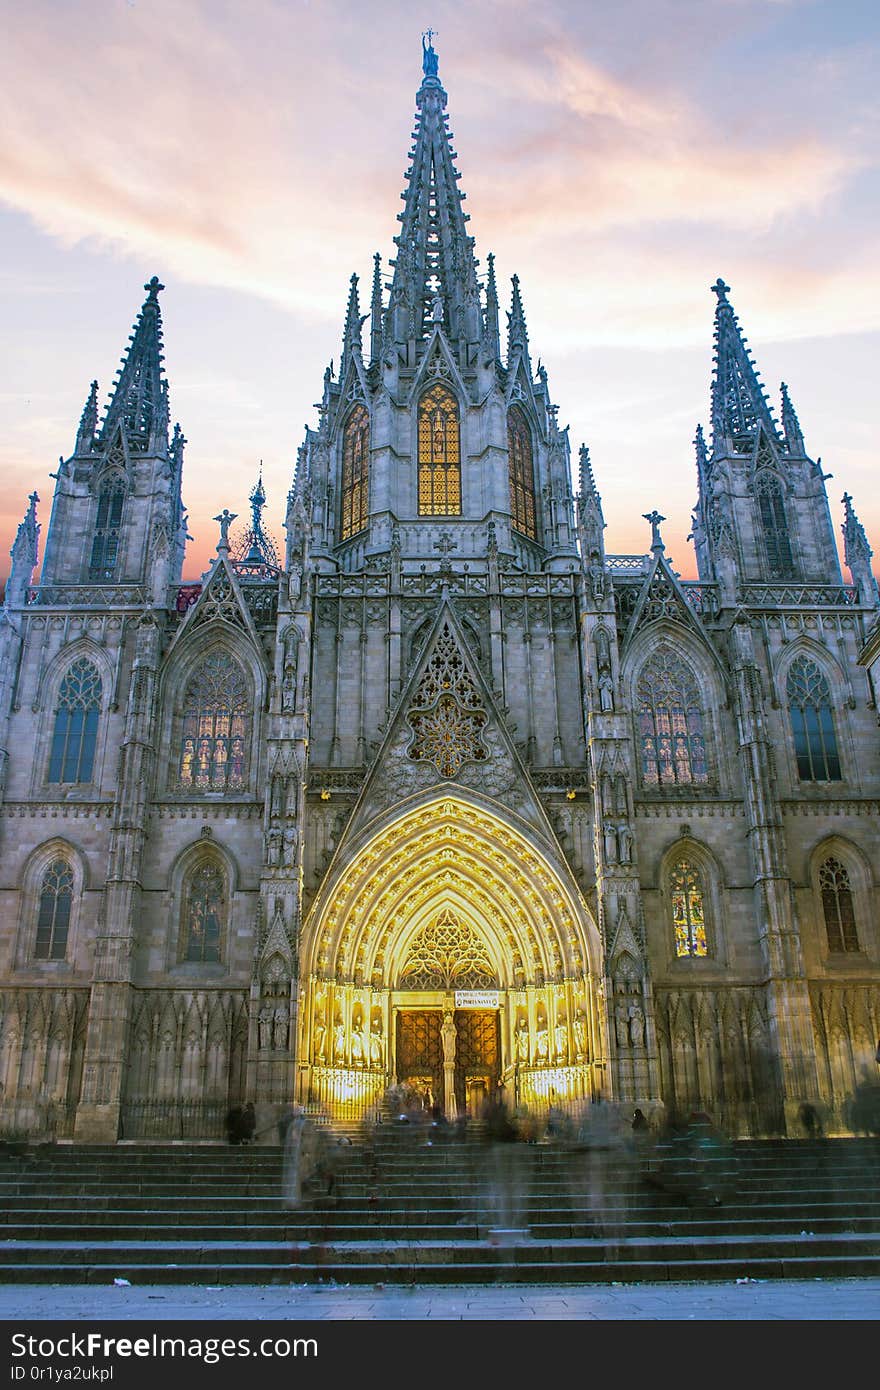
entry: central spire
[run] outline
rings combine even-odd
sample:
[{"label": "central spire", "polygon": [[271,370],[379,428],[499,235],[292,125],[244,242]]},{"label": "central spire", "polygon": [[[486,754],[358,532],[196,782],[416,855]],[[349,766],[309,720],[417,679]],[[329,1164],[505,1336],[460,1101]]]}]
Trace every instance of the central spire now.
[{"label": "central spire", "polygon": [[439,324],[450,339],[478,343],[483,328],[472,238],[466,232],[467,215],[462,210],[463,195],[457,187],[460,176],[454,165],[455,157],[445,111],[447,95],[438,77],[438,58],[432,44],[433,30],[423,34],[423,79],[416,96],[417,114],[406,187],[402,196],[406,208],[399,216],[401,230],[394,240],[398,249],[391,292],[391,335],[399,342],[424,339]]}]

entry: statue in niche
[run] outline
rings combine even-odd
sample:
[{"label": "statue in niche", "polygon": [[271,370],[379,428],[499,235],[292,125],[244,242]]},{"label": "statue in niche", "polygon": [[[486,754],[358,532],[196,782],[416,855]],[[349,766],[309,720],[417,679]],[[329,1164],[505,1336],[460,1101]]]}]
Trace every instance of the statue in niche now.
[{"label": "statue in niche", "polygon": [[274,1009],[273,1022],[273,1045],[276,1050],[286,1049],[288,1042],[288,1034],[289,1012],[285,1005],[280,1004]]},{"label": "statue in niche", "polygon": [[613,797],[611,777],[607,773],[602,775],[601,788],[601,802],[603,814],[610,816],[613,812]]},{"label": "statue in niche", "polygon": [[323,1001],[322,999],[317,1003],[315,1019],[313,1026],[313,1055],[315,1063],[323,1063],[325,1059],[326,1037],[327,1028]]},{"label": "statue in niche", "polygon": [[267,832],[266,841],[267,864],[271,867],[279,867],[281,860],[281,854],[283,839],[283,832],[278,824],[272,824]]},{"label": "statue in niche", "polygon": [[369,1042],[369,1059],[372,1067],[381,1067],[383,1063],[383,1047],[382,1024],[381,1018],[377,1015],[372,1021]]},{"label": "statue in niche", "polygon": [[549,1059],[549,1035],[547,1025],[545,1019],[539,1019],[537,1025],[535,1035],[535,1059],[536,1063],[547,1063]]},{"label": "statue in niche", "polygon": [[276,775],[272,778],[271,789],[271,812],[273,816],[281,816],[283,808],[282,804],[283,796],[283,782],[281,777]]},{"label": "statue in niche", "polygon": [[265,1005],[260,1008],[258,1018],[258,1024],[259,1046],[260,1050],[268,1050],[272,1044],[272,1024],[273,1012],[271,1006]]},{"label": "statue in niche", "polygon": [[603,567],[597,555],[592,559],[588,569],[593,600],[597,603],[601,603],[605,595],[605,575]]},{"label": "statue in niche", "polygon": [[633,837],[632,832],[628,824],[624,823],[617,827],[617,838],[619,857],[620,862],[626,864],[631,863],[632,855]]},{"label": "statue in niche", "polygon": [[554,1033],[556,1061],[560,1063],[566,1063],[568,1059],[568,1034],[567,1023],[564,1015],[558,1015]]},{"label": "statue in niche", "polygon": [[629,1012],[629,1032],[633,1047],[642,1047],[644,1040],[645,1023],[643,1010],[638,1003],[631,1005]]},{"label": "statue in niche", "polygon": [[574,1024],[574,1032],[577,1055],[579,1059],[584,1059],[588,1054],[588,1025],[586,1012],[580,1007],[575,1013]]},{"label": "statue in niche", "polygon": [[628,1048],[630,1042],[629,1021],[629,1014],[625,1002],[619,1002],[615,1008],[615,1026],[618,1048]]},{"label": "statue in niche", "polygon": [[345,1027],[341,1018],[338,1018],[334,1025],[334,1061],[338,1062],[344,1060],[345,1054]]},{"label": "statue in niche", "polygon": [[302,590],[303,568],[298,558],[294,558],[291,567],[288,586],[290,603],[293,607],[299,602]]},{"label": "statue in niche", "polygon": [[627,786],[626,779],[623,773],[618,773],[615,778],[615,813],[620,817],[628,817],[628,805]]},{"label": "statue in niche", "polygon": [[439,294],[434,296],[432,303],[431,317],[434,324],[442,324],[444,312],[443,299]]},{"label": "statue in niche", "polygon": [[294,826],[288,825],[283,833],[284,853],[284,862],[286,867],[295,867],[296,863],[298,843],[298,832]]},{"label": "statue in niche", "polygon": [[601,627],[596,630],[594,640],[597,658],[597,668],[599,672],[611,671],[611,658],[609,637],[606,629]]},{"label": "statue in niche", "polygon": [[351,1061],[354,1066],[365,1066],[367,1045],[363,1021],[360,1015],[357,1015],[352,1025],[351,1036]]},{"label": "statue in niche", "polygon": [[286,631],[284,641],[282,688],[282,708],[286,711],[291,711],[295,707],[300,636],[296,628],[291,626]]},{"label": "statue in niche", "polygon": [[617,842],[615,828],[612,824],[604,826],[604,846],[606,863],[611,864],[616,863]]},{"label": "statue in niche", "polygon": [[457,1032],[452,1011],[448,1010],[444,1012],[441,1028],[441,1036],[444,1064],[448,1066],[454,1063],[456,1051]]},{"label": "statue in niche", "polygon": [[610,671],[601,671],[598,677],[598,683],[600,711],[605,712],[612,712],[614,708],[613,682]]},{"label": "statue in niche", "polygon": [[286,785],[286,797],[285,812],[287,817],[295,817],[298,809],[297,798],[297,779],[296,775],[291,775],[287,778]]},{"label": "statue in niche", "polygon": [[528,1064],[529,1058],[529,1027],[525,1015],[521,1015],[516,1025],[514,1036],[515,1054],[517,1062]]}]

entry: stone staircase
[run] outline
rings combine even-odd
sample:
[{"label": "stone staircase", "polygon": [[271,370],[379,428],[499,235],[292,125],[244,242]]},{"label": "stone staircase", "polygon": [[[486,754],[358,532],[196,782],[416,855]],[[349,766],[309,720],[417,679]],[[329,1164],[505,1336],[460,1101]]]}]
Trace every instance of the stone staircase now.
[{"label": "stone staircase", "polygon": [[371,1142],[340,1148],[335,1198],[313,1198],[305,1208],[287,1211],[282,1200],[282,1155],[279,1147],[166,1144],[0,1146],[0,1283],[110,1283],[117,1277],[139,1284],[352,1283],[554,1283],[880,1276],[880,1139],[746,1141],[699,1151],[684,1143],[596,1152],[545,1145],[426,1142],[427,1130],[382,1126]]}]

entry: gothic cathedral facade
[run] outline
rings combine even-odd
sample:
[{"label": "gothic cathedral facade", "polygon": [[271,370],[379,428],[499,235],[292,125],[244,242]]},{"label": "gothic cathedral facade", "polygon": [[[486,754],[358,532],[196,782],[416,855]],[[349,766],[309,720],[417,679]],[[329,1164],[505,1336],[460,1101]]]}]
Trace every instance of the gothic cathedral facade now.
[{"label": "gothic cathedral facade", "polygon": [[784,1133],[807,1097],[842,1131],[849,1097],[874,1066],[880,1027],[880,734],[873,681],[879,599],[864,531],[845,497],[845,556],[852,583],[843,583],[821,465],[811,458],[786,388],[777,424],[722,281],[717,281],[710,434],[696,433],[695,581],[682,581],[666,558],[658,513],[646,515],[646,554],[607,554],[601,502],[586,448],[580,450],[577,491],[545,368],[534,365],[516,276],[503,351],[493,257],[481,278],[463,208],[435,52],[428,44],[390,281],[376,255],[368,315],[352,278],[338,372],[326,370],[317,427],[306,432],[288,499],[283,557],[266,536],[259,483],[243,537],[221,511],[216,557],[199,584],[184,584],[183,433],[170,425],[157,280],[151,280],[103,420],[93,382],[70,456],[59,464],[39,583],[36,496],[19,529],[0,619],[0,1133],[88,1140],[221,1137],[228,1107],[251,1099],[265,1117],[293,1098],[348,1121],[373,1112],[389,1086],[404,1081],[459,1114],[499,1087],[520,1106],[581,1105],[600,1096],[653,1110],[706,1110],[733,1134]]}]

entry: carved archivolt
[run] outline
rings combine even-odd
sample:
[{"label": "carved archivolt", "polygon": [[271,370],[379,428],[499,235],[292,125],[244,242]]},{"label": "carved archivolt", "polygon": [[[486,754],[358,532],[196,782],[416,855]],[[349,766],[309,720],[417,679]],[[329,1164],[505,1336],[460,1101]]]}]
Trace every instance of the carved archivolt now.
[{"label": "carved archivolt", "polygon": [[409,945],[416,933],[447,910],[460,921],[473,923],[501,973],[500,987],[598,972],[601,956],[598,935],[585,905],[567,886],[536,847],[499,818],[459,798],[432,801],[385,827],[356,854],[321,895],[305,932],[303,969],[327,978],[390,982],[398,978],[408,960]]}]

